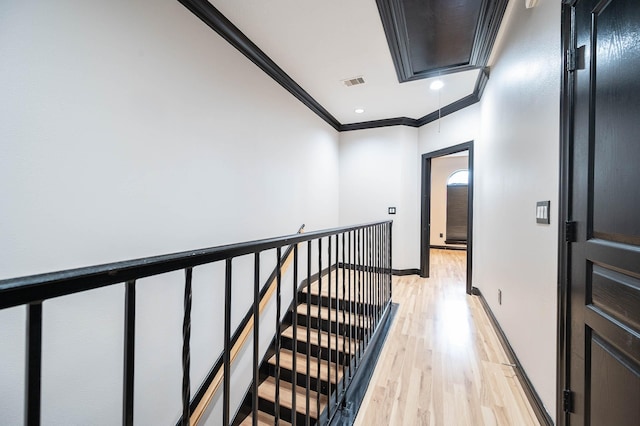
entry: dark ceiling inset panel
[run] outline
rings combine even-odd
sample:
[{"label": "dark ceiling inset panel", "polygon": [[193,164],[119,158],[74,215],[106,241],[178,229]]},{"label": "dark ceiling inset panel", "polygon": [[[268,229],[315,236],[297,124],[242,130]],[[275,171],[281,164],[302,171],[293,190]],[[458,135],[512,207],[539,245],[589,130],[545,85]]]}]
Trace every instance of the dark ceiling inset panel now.
[{"label": "dark ceiling inset panel", "polygon": [[464,65],[470,62],[476,25],[478,20],[482,0],[405,0],[401,5],[404,13],[409,41],[408,45],[410,58],[414,74],[454,65]]},{"label": "dark ceiling inset panel", "polygon": [[408,81],[476,68],[485,67],[506,8],[508,0],[376,0],[400,83]]}]

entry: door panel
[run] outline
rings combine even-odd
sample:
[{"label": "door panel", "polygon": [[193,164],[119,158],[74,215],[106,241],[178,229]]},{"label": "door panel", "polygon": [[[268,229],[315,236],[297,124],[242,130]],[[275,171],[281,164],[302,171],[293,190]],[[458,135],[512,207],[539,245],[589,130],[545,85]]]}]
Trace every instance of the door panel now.
[{"label": "door panel", "polygon": [[577,241],[568,245],[569,291],[569,317],[568,386],[574,393],[574,406],[568,422],[573,425],[637,425],[640,418],[640,339],[640,34],[640,2],[636,0],[581,0],[574,5],[574,20],[572,30],[578,47],[584,46],[585,68],[575,72],[573,129],[570,198],[571,219],[577,223]]},{"label": "door panel", "polygon": [[613,347],[594,333],[591,340],[591,388],[590,419],[592,425],[615,425],[638,424],[640,413],[638,402],[640,398],[640,379],[638,365],[630,361]]},{"label": "door panel", "polygon": [[592,279],[592,289],[591,293],[593,306],[605,312],[613,318],[631,328],[640,329],[640,310],[635,309],[640,303],[640,280],[636,278],[598,265],[594,265]]},{"label": "door panel", "polygon": [[[638,7],[631,1],[614,0],[610,2],[599,2],[592,17],[593,84],[592,90],[594,97],[594,164],[593,207],[593,234],[610,240],[640,244],[640,222],[637,218],[637,212],[640,207],[640,197],[636,170],[612,166],[625,164],[627,159],[640,159],[640,145],[637,141],[640,134],[640,121],[636,115],[640,108],[640,80],[637,75],[640,68],[640,50],[635,46],[638,29]],[[611,208],[611,206],[628,205],[633,208]]]}]

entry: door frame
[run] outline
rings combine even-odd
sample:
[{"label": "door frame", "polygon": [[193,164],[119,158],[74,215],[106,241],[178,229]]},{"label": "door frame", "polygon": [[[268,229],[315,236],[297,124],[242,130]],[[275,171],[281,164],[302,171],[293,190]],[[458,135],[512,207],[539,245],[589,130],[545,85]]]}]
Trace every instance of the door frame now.
[{"label": "door frame", "polygon": [[421,175],[421,212],[420,245],[420,276],[424,278],[429,278],[430,223],[431,205],[431,159],[440,157],[464,151],[468,151],[468,167],[469,173],[468,200],[467,247],[466,290],[467,294],[472,294],[472,281],[473,217],[473,172],[474,168],[473,141],[463,143],[442,149],[424,154],[422,154],[421,161],[422,174]]},{"label": "door frame", "polygon": [[569,269],[570,253],[570,245],[567,241],[566,224],[572,216],[571,207],[572,163],[571,158],[572,154],[574,118],[573,114],[575,106],[574,99],[575,82],[573,73],[569,72],[567,65],[567,59],[570,48],[575,45],[575,36],[572,30],[572,6],[576,2],[571,0],[563,0],[561,12],[561,35],[562,65],[560,109],[560,168],[558,246],[558,293],[557,312],[556,403],[556,422],[558,426],[568,425],[568,415],[565,411],[563,394],[569,383],[569,351],[571,321],[569,304],[571,297],[569,284],[570,276]]}]

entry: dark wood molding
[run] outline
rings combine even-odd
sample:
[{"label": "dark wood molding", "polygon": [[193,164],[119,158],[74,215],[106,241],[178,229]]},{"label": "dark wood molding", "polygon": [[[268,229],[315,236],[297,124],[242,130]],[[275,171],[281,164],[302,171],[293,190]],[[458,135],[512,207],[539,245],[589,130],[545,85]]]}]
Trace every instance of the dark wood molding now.
[{"label": "dark wood molding", "polygon": [[486,67],[508,4],[508,0],[484,0],[480,8],[472,46],[468,62],[455,64],[449,66],[419,71],[415,71],[412,66],[410,50],[408,46],[410,37],[402,0],[376,0],[378,9],[398,78],[400,83],[444,75],[451,73]]},{"label": "dark wood molding", "polygon": [[340,132],[346,131],[361,130],[401,125],[418,128],[444,117],[459,111],[480,101],[489,78],[489,68],[485,67],[479,72],[473,93],[441,108],[441,110],[437,110],[418,119],[413,119],[404,117],[372,121],[340,125]]},{"label": "dark wood molding", "polygon": [[[570,47],[574,45],[573,36],[571,28],[572,14],[571,8],[574,2],[569,0],[565,0],[562,5],[561,20],[562,77],[561,84],[560,113],[560,160],[559,219],[560,226],[571,218],[570,188],[571,184],[571,135],[573,123],[574,96],[573,98],[574,75],[568,71],[566,57]],[[571,326],[569,312],[569,252],[565,227],[558,226],[558,282],[557,321],[556,394],[556,423],[561,426],[568,424],[568,415],[563,408],[563,391],[569,388],[569,331]]]},{"label": "dark wood molding", "polygon": [[490,67],[484,67],[480,72],[478,76],[474,90],[474,93],[478,98],[479,101],[482,97],[490,76]]},{"label": "dark wood molding", "polygon": [[398,4],[398,0],[376,0],[380,16],[391,54],[398,78],[399,82],[407,81],[411,76],[411,68],[410,59],[406,43],[407,37],[398,37],[401,31],[406,31],[406,23],[403,10]]},{"label": "dark wood molding", "polygon": [[362,122],[341,125],[339,130],[342,132],[346,131],[361,130],[376,128],[395,126],[399,126],[420,127],[418,120],[405,117],[398,117],[400,118],[395,118]]},{"label": "dark wood molding", "polygon": [[466,247],[462,247],[437,245],[430,245],[430,249],[449,250],[466,251],[467,249]]},{"label": "dark wood molding", "polygon": [[338,120],[334,117],[308,93],[299,85],[252,41],[207,0],[177,0],[245,56],[326,122],[338,131],[341,125]]},{"label": "dark wood molding", "polygon": [[515,372],[535,413],[538,420],[542,425],[549,426],[555,425],[552,418],[544,407],[543,403],[533,385],[529,379],[523,367],[508,340],[505,334],[483,295],[480,289],[474,287],[472,293],[480,298],[483,307],[488,316],[497,335],[509,359],[509,362],[513,364]]},{"label": "dark wood molding", "polygon": [[430,246],[430,231],[429,227],[430,203],[431,159],[467,150],[469,154],[468,159],[469,180],[468,187],[468,203],[469,209],[467,227],[468,232],[467,251],[466,290],[468,294],[472,294],[473,240],[473,205],[474,171],[474,145],[473,141],[467,142],[428,153],[422,155],[421,162],[421,212],[420,245],[421,249],[420,256],[420,275],[425,278],[429,276],[429,251],[425,248]]},{"label": "dark wood molding", "polygon": [[480,101],[479,97],[474,93],[471,94],[443,107],[439,110],[433,112],[417,120],[418,122],[418,127],[420,127],[435,121],[439,119],[454,113],[474,104]]},{"label": "dark wood molding", "polygon": [[415,275],[419,275],[421,270],[417,269],[402,269],[400,270],[396,269],[392,269],[392,275],[399,276]]},{"label": "dark wood molding", "polygon": [[[343,268],[360,271],[379,273],[384,273],[389,270],[387,270],[380,268],[361,265],[347,264],[340,262],[333,265],[332,270],[336,268]],[[420,273],[419,269],[391,269],[391,274],[396,276],[417,275]]]},{"label": "dark wood molding", "polygon": [[486,67],[507,7],[509,0],[484,0],[482,6],[472,50],[470,63],[482,68]]}]

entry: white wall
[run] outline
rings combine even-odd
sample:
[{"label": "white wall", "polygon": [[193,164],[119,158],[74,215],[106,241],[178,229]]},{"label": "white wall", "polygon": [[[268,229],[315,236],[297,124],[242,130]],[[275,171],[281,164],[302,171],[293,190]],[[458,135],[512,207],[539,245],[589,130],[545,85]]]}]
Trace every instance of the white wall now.
[{"label": "white wall", "polygon": [[[338,134],[176,1],[91,1],[67,0],[24,2],[11,0],[0,3],[0,190],[2,218],[0,225],[0,279],[209,246],[295,232],[302,222],[309,231],[338,225]],[[123,287],[117,286],[44,303],[43,424],[118,424],[121,400]],[[180,400],[180,352],[183,274],[177,273],[138,283],[136,424],[166,424],[178,419]],[[24,309],[0,310],[0,416],[5,424],[22,424]],[[219,324],[210,312],[220,312],[221,274],[213,268],[196,271],[194,286],[194,376],[202,376],[220,352]],[[234,309],[237,318],[247,310]]]},{"label": "white wall", "polygon": [[[343,225],[393,219],[393,269],[419,269],[419,179],[417,143],[417,129],[403,126],[344,132],[340,134],[340,223]],[[397,215],[388,215],[388,207],[396,207]]]},{"label": "white wall", "polygon": [[420,154],[432,152],[444,148],[475,140],[478,138],[480,129],[480,108],[478,103],[452,114],[448,115],[437,121],[428,124],[419,128],[418,136],[419,138],[419,150]]},{"label": "white wall", "polygon": [[[517,1],[513,6],[511,20],[505,29],[503,46],[495,56],[496,60],[481,103],[481,135],[475,146],[474,243],[474,285],[482,291],[549,413],[555,418],[557,265],[559,154],[559,101],[561,70],[560,25],[560,2],[541,1],[535,9],[525,9],[523,1]],[[536,201],[551,200],[551,225],[537,225],[535,219]],[[502,305],[498,305],[498,289],[502,289]]]},{"label": "white wall", "polygon": [[431,161],[431,193],[430,244],[433,245],[457,247],[467,247],[463,245],[447,244],[445,242],[447,237],[446,233],[447,215],[447,182],[451,174],[459,170],[466,170],[468,167],[468,155],[463,156],[450,156],[433,158]]}]

